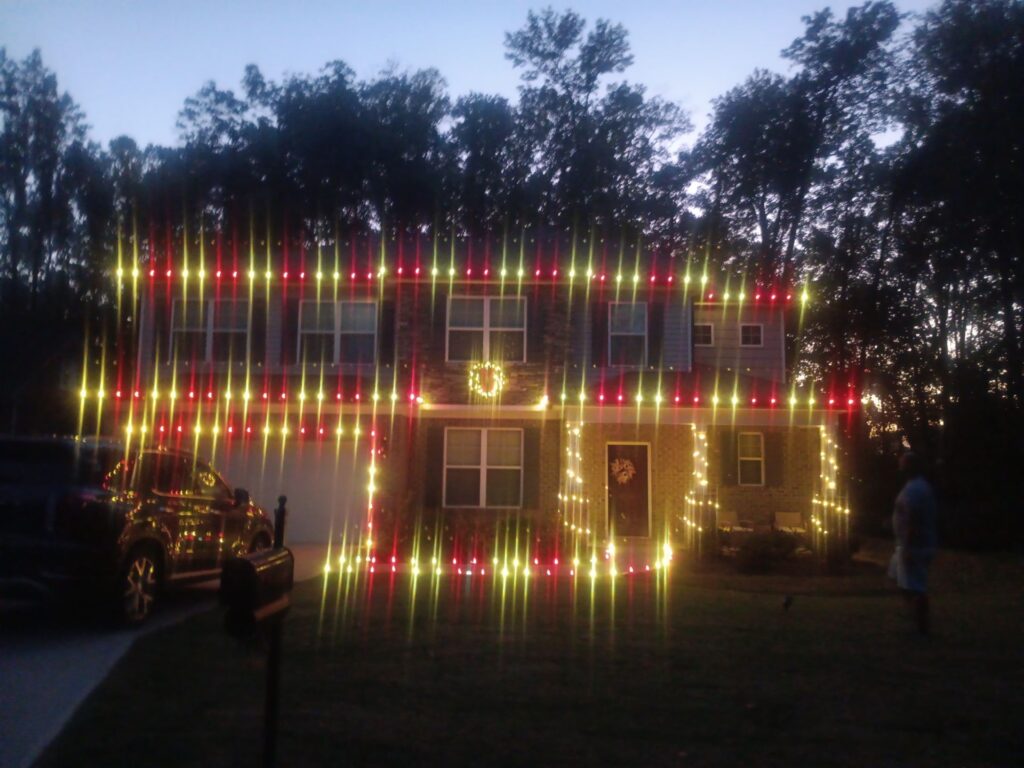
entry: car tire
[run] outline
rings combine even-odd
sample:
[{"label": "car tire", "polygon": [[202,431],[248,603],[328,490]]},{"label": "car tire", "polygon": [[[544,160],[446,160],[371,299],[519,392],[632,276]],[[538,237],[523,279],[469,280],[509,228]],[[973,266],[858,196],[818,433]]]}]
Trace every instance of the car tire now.
[{"label": "car tire", "polygon": [[161,559],[154,547],[144,546],[132,550],[126,558],[119,575],[117,587],[117,618],[123,626],[140,626],[150,617],[157,601],[161,585]]}]

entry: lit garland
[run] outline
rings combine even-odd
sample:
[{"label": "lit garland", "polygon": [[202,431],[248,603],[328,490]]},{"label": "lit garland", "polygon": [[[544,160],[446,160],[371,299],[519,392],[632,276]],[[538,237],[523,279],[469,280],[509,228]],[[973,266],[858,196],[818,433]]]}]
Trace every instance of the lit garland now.
[{"label": "lit garland", "polygon": [[693,466],[691,487],[685,499],[684,530],[684,541],[690,549],[700,552],[703,544],[705,528],[710,531],[717,527],[717,518],[719,506],[715,489],[710,486],[709,479],[707,449],[707,432],[693,424]]},{"label": "lit garland", "polygon": [[593,554],[595,546],[593,541],[589,505],[590,500],[586,493],[582,471],[582,422],[567,422],[566,427],[565,451],[566,455],[565,470],[558,495],[563,525],[563,534],[564,549],[572,552],[573,560],[578,561],[581,554],[581,549],[588,550]]},{"label": "lit garland", "polygon": [[501,366],[492,362],[484,362],[472,365],[469,370],[469,380],[468,384],[470,391],[479,396],[488,399],[496,397],[503,391],[506,381],[506,376]]},{"label": "lit garland", "polygon": [[843,546],[848,539],[850,508],[838,486],[838,443],[824,425],[820,429],[821,449],[819,457],[821,466],[816,491],[812,500],[812,509],[810,518],[813,541],[816,550],[822,553],[827,553],[830,542],[835,546]]},{"label": "lit garland", "polygon": [[[152,280],[160,278],[187,282],[190,278],[201,283],[211,279],[216,282],[293,282],[297,283],[314,282],[318,285],[329,280],[336,285],[345,282],[380,283],[393,274],[395,282],[417,282],[424,279],[477,282],[533,281],[537,282],[564,281],[571,286],[593,283],[621,285],[625,283],[635,286],[643,283],[650,285],[680,286],[696,300],[709,303],[790,303],[794,301],[794,293],[769,287],[753,289],[750,293],[744,291],[714,290],[706,274],[694,279],[690,273],[654,272],[643,275],[637,271],[632,274],[593,269],[577,270],[573,265],[512,269],[505,267],[462,268],[415,265],[390,268],[383,266],[345,271],[335,270],[326,274],[323,270],[290,272],[286,270],[218,269],[210,273],[203,268],[194,273],[186,267],[160,269],[151,266],[145,270],[135,267],[129,270],[119,267],[114,272],[119,287],[123,288],[126,276],[137,282],[145,274]],[[811,297],[805,287],[796,297],[801,305],[806,305]]]}]

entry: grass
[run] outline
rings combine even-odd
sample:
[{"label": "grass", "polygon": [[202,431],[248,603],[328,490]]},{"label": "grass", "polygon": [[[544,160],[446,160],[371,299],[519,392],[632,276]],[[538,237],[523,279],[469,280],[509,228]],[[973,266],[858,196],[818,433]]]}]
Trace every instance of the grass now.
[{"label": "grass", "polygon": [[[333,577],[299,584],[285,630],[280,757],[281,765],[598,765],[994,766],[1019,764],[1024,748],[1019,726],[1024,703],[1021,655],[1024,570],[1018,558],[943,553],[933,567],[934,637],[915,637],[875,553],[842,577],[738,576],[724,569],[695,573],[678,564],[668,581],[648,576],[619,577],[613,597],[606,578],[591,593],[588,579],[581,580],[574,596],[570,579],[520,581],[501,597],[500,578],[419,577],[414,594],[408,576],[377,575],[371,592]],[[140,640],[41,758],[39,765],[229,766],[259,763],[264,655],[258,646],[242,646],[224,635],[218,610]],[[781,609],[785,594],[795,595],[791,610]]]}]

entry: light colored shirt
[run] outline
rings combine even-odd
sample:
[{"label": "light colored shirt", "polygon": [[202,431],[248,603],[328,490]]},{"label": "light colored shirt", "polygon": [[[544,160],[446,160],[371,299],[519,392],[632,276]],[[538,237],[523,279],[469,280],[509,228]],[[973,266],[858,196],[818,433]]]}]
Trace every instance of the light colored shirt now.
[{"label": "light colored shirt", "polygon": [[937,547],[937,532],[936,528],[937,504],[932,487],[924,477],[918,476],[907,481],[896,498],[893,513],[893,527],[897,542],[903,548],[933,550]]}]

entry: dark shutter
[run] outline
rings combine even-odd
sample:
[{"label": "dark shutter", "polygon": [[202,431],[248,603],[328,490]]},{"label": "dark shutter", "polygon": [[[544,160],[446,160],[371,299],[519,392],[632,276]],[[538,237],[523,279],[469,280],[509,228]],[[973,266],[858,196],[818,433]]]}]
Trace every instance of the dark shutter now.
[{"label": "dark shutter", "polygon": [[715,432],[717,446],[716,455],[718,463],[718,475],[720,484],[724,486],[737,486],[737,443],[735,430],[727,428],[720,428]]},{"label": "dark shutter", "polygon": [[151,304],[149,310],[153,319],[153,336],[152,341],[154,358],[162,362],[171,362],[170,332],[172,305],[172,299],[158,296],[152,296]]},{"label": "dark shutter", "polygon": [[423,503],[426,508],[440,508],[442,504],[444,465],[444,424],[428,424],[426,428],[426,449],[424,459],[425,469]]},{"label": "dark shutter", "polygon": [[648,301],[648,325],[647,329],[648,339],[648,350],[647,365],[658,368],[662,367],[663,342],[665,318],[665,306],[663,302],[656,300]]},{"label": "dark shutter", "polygon": [[595,301],[590,304],[591,340],[591,353],[590,364],[602,367],[608,367],[608,339],[609,303],[601,301]]},{"label": "dark shutter", "polygon": [[783,433],[776,431],[764,432],[765,466],[765,485],[771,487],[778,487],[783,485],[784,479],[784,460]]},{"label": "dark shutter", "polygon": [[265,297],[253,297],[250,332],[250,360],[252,364],[261,364],[265,362],[266,358],[268,316],[267,315],[267,303]]},{"label": "dark shutter", "polygon": [[547,314],[547,302],[554,299],[544,295],[539,291],[527,298],[527,342],[526,358],[529,363],[542,363],[547,361],[549,351],[545,342]]},{"label": "dark shutter", "polygon": [[442,363],[446,358],[447,308],[447,294],[437,290],[433,296],[432,319],[430,337],[434,355],[433,360],[438,363]]},{"label": "dark shutter", "polygon": [[292,365],[298,363],[298,353],[297,340],[299,317],[299,297],[283,294],[281,305],[281,362],[285,365]]},{"label": "dark shutter", "polygon": [[541,427],[529,427],[524,429],[523,460],[523,507],[527,509],[540,509],[540,451]]},{"label": "dark shutter", "polygon": [[382,301],[381,306],[378,340],[378,361],[385,366],[392,366],[395,362],[396,332],[396,302],[391,299]]}]

